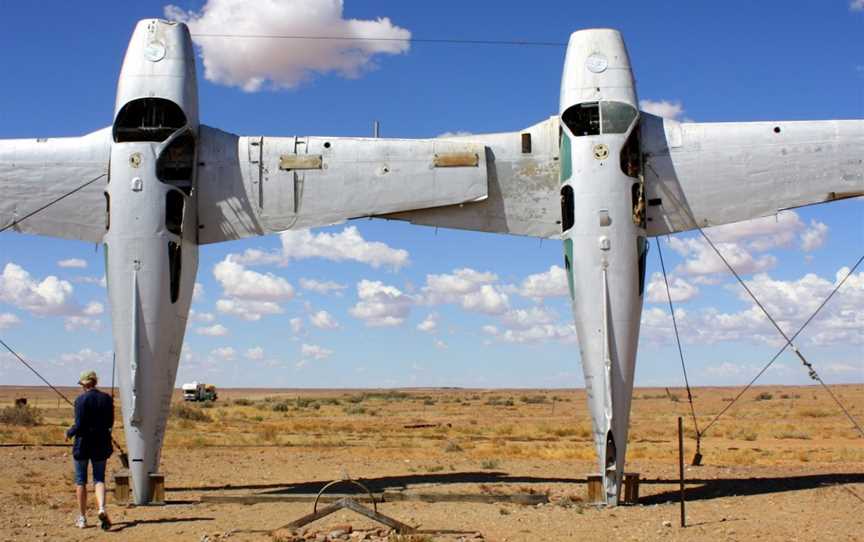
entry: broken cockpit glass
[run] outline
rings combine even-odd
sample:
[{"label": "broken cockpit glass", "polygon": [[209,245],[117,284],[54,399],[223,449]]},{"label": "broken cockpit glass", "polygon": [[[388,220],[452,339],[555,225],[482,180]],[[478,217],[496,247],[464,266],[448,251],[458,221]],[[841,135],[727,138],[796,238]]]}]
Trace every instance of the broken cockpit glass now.
[{"label": "broken cockpit glass", "polygon": [[113,126],[113,136],[115,142],[138,142],[145,141],[160,142],[165,140],[176,131],[186,125],[187,119],[180,106],[169,100],[162,98],[140,98],[126,103],[118,113]]},{"label": "broken cockpit glass", "polygon": [[637,116],[638,112],[634,107],[626,103],[611,101],[604,101],[600,102],[588,102],[574,105],[565,110],[561,119],[575,137],[605,134],[619,134],[626,133]]}]

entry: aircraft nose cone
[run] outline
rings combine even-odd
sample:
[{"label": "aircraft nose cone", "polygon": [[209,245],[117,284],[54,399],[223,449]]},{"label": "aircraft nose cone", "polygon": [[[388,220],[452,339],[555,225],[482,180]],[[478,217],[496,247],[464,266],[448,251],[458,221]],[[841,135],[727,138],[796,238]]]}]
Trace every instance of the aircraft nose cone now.
[{"label": "aircraft nose cone", "polygon": [[588,29],[575,32],[570,36],[562,75],[559,113],[563,113],[571,105],[592,101],[607,100],[624,102],[637,107],[637,100],[629,56],[620,32],[613,29]]}]

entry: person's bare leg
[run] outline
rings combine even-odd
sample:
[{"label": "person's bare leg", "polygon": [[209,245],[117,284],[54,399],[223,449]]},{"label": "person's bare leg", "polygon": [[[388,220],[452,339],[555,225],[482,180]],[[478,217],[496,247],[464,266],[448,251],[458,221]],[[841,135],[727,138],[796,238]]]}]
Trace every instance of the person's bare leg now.
[{"label": "person's bare leg", "polygon": [[105,511],[105,501],[106,491],[105,484],[101,482],[97,482],[95,485],[95,493],[99,509],[99,511]]},{"label": "person's bare leg", "polygon": [[[86,516],[87,502],[87,495],[86,486],[80,485],[76,485],[76,494],[78,502],[80,515],[82,516]],[[104,486],[103,491],[104,493]]]}]

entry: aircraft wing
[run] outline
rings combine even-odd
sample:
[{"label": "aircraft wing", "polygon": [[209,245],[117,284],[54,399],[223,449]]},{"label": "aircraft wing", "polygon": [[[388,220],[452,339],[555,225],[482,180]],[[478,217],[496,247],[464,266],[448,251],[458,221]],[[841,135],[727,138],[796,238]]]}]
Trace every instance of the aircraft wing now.
[{"label": "aircraft wing", "polygon": [[[106,128],[81,137],[0,140],[0,229],[12,224],[15,231],[85,241],[100,242],[105,232],[106,220],[106,202],[103,194],[107,178],[112,129]],[[102,178],[39,212],[31,218],[22,219],[27,215],[69,193],[103,174]]]},{"label": "aircraft wing", "polygon": [[712,226],[772,215],[781,210],[840,199],[864,195],[864,120],[727,123],[681,123],[642,112],[641,126],[647,206],[647,232],[653,236]]},{"label": "aircraft wing", "polygon": [[561,232],[560,181],[559,151],[558,147],[559,129],[558,117],[551,118],[518,132],[474,135],[470,134],[442,139],[442,141],[473,141],[486,146],[489,172],[489,197],[481,202],[392,214],[386,217],[421,225],[547,238],[558,237]]},{"label": "aircraft wing", "polygon": [[[864,195],[864,121],[757,122],[747,123],[681,123],[642,112],[640,130],[644,155],[648,234],[654,236],[729,223],[770,215],[784,209]],[[467,135],[453,140],[470,140],[485,144],[489,153],[489,197],[482,202],[401,213],[390,216],[424,225],[551,238],[560,235],[558,119],[553,117],[521,132],[486,135]],[[527,154],[521,145],[527,134],[533,145]]]},{"label": "aircraft wing", "polygon": [[486,148],[482,142],[439,139],[393,139],[326,137],[243,137],[202,125],[199,133],[198,168],[198,197],[199,245],[294,229],[328,225],[354,218],[383,216],[397,212],[475,202],[487,198],[489,173]]}]

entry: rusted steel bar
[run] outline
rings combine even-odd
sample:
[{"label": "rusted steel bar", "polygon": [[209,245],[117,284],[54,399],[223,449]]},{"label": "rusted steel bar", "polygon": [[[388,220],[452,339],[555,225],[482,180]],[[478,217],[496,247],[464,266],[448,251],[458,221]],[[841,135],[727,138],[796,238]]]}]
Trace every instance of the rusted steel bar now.
[{"label": "rusted steel bar", "polygon": [[685,510],[685,495],[684,472],[683,438],[683,421],[682,417],[678,417],[678,429],[679,473],[680,495],[680,523],[682,528],[686,527]]}]

